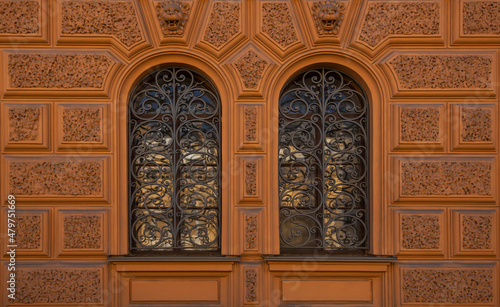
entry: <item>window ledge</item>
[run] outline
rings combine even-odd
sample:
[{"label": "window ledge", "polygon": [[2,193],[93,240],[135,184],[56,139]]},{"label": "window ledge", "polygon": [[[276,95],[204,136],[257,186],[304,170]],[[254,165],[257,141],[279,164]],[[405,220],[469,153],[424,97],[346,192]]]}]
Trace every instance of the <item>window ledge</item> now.
[{"label": "window ledge", "polygon": [[212,256],[207,257],[199,256],[191,256],[187,255],[187,256],[141,256],[108,256],[108,261],[113,262],[240,262],[240,257]]},{"label": "window ledge", "polygon": [[393,256],[380,256],[376,255],[356,256],[314,256],[263,256],[264,260],[270,262],[283,262],[302,261],[311,262],[315,261],[322,262],[373,262],[394,263],[397,261],[397,257]]}]

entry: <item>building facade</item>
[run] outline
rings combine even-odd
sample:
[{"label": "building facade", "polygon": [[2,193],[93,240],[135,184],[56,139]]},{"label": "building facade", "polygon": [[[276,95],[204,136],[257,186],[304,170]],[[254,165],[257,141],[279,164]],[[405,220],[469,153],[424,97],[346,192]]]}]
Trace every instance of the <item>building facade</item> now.
[{"label": "building facade", "polygon": [[300,0],[180,1],[128,0],[13,0],[0,2],[1,194],[2,306],[496,306],[500,305],[498,213],[499,173],[498,165],[500,42],[500,1],[492,0],[350,0],[328,1]]}]

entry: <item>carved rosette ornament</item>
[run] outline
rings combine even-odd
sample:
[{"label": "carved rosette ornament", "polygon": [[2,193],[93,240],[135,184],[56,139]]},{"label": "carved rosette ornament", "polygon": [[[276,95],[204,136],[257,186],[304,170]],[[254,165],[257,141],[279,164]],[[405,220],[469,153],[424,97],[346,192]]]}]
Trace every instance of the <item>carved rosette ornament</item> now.
[{"label": "carved rosette ornament", "polygon": [[344,11],[345,9],[344,4],[329,0],[329,1],[314,2],[312,6],[313,13],[313,17],[315,22],[316,29],[320,35],[338,35],[340,26],[342,22],[344,15]]},{"label": "carved rosette ornament", "polygon": [[190,4],[174,0],[172,1],[164,2],[160,2],[156,4],[157,15],[160,21],[161,28],[164,35],[183,35],[184,27],[186,23],[191,9]]}]

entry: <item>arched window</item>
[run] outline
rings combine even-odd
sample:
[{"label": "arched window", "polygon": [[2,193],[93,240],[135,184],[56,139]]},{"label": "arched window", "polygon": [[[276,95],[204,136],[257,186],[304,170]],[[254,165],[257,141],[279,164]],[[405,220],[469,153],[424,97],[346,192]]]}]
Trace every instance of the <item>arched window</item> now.
[{"label": "arched window", "polygon": [[215,87],[205,78],[196,72],[182,68],[164,68],[150,73],[140,81],[133,92],[129,102],[129,182],[130,248],[132,253],[146,251],[220,251],[220,184],[221,176],[220,163],[221,159],[220,124],[220,99]]},{"label": "arched window", "polygon": [[368,246],[368,148],[368,104],[367,99],[360,85],[346,73],[333,69],[310,69],[294,77],[282,89],[279,102],[279,196],[280,244],[282,252],[306,251],[357,250],[367,250]]}]

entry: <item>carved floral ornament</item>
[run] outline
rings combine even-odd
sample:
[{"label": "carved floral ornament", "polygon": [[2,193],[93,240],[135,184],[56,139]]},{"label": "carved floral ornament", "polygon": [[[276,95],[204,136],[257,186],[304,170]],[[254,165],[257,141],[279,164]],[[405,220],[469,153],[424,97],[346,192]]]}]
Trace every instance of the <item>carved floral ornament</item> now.
[{"label": "carved floral ornament", "polygon": [[163,2],[158,3],[156,7],[162,30],[165,35],[182,35],[186,21],[187,21],[190,10],[190,4],[174,0],[173,1]]},{"label": "carved floral ornament", "polygon": [[316,27],[319,34],[330,34],[337,35],[339,31],[340,25],[344,16],[344,7],[342,4],[338,4],[337,1],[333,1],[329,0],[329,1],[314,2],[312,9]]}]

